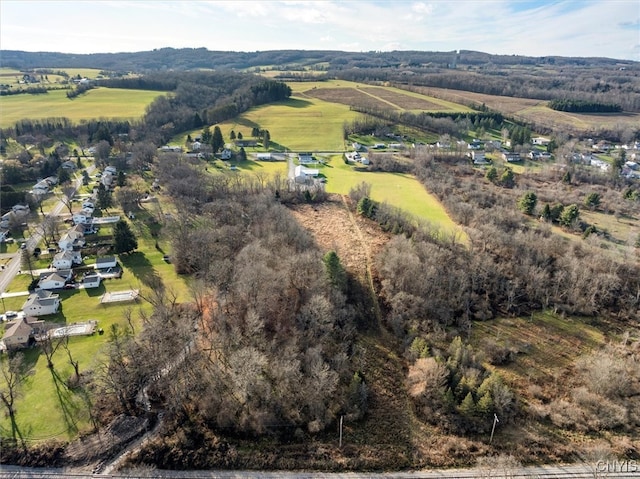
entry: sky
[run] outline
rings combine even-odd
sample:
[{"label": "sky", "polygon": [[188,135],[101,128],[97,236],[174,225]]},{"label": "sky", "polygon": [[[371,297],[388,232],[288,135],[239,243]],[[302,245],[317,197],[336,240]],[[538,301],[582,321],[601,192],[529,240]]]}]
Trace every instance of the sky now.
[{"label": "sky", "polygon": [[283,49],[362,51],[418,50],[427,51],[471,50],[507,55],[603,57],[640,61],[640,0],[475,0],[393,0],[389,1],[373,0],[266,1],[254,0],[229,1],[225,0],[0,0],[0,50],[14,50],[74,53],[133,52],[168,47],[250,52]]}]

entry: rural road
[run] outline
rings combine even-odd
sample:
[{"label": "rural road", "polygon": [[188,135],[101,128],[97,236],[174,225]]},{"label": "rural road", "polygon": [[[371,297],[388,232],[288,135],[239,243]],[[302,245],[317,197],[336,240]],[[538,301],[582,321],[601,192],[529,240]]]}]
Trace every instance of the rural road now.
[{"label": "rural road", "polygon": [[[21,255],[19,250],[7,264],[4,270],[0,271],[0,295],[4,294],[4,293],[20,269],[21,265]],[[26,242],[27,248],[33,250],[42,239],[42,228],[39,224],[34,233]],[[48,216],[59,216],[64,207],[64,203],[59,200],[48,214]],[[82,176],[76,179],[74,184],[76,193],[82,184]],[[91,175],[95,169],[95,165],[90,165],[86,170],[89,175]]]},{"label": "rural road", "polygon": [[437,479],[478,479],[482,478],[527,479],[575,479],[600,478],[623,479],[640,477],[640,464],[630,463],[612,463],[610,472],[598,470],[606,468],[604,463],[597,468],[582,464],[522,467],[516,470],[503,471],[484,469],[460,469],[373,473],[363,472],[326,473],[320,472],[276,471],[235,471],[231,470],[195,471],[141,470],[138,474],[134,471],[129,473],[95,474],[70,470],[49,468],[43,469],[12,466],[0,466],[0,479],[9,478],[120,478],[155,478],[178,479]]}]

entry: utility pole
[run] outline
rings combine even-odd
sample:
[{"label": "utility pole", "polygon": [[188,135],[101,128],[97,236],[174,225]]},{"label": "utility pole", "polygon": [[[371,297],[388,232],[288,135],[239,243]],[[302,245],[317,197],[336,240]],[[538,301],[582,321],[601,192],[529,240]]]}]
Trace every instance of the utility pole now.
[{"label": "utility pole", "polygon": [[339,431],[339,448],[342,448],[343,427],[343,420],[344,416],[342,414],[340,418]]},{"label": "utility pole", "polygon": [[491,445],[492,441],[493,438],[496,425],[499,421],[499,420],[496,414],[494,412],[494,418],[493,425],[490,438],[490,443]]}]

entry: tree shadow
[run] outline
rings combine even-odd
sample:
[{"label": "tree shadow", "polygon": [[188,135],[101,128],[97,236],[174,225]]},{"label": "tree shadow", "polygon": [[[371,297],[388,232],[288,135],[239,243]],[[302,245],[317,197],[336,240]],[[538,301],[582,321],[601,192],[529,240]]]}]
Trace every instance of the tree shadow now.
[{"label": "tree shadow", "polygon": [[289,107],[298,108],[305,108],[309,107],[313,105],[310,101],[297,98],[289,98],[289,99],[281,103]]},{"label": "tree shadow", "polygon": [[69,389],[66,383],[59,375],[54,367],[49,368],[51,373],[63,418],[64,421],[67,427],[67,432],[75,435],[79,431],[76,419],[78,415],[79,407],[73,400],[73,394]]},{"label": "tree shadow", "polygon": [[100,284],[98,287],[94,288],[83,288],[87,295],[87,296],[92,297],[96,297],[101,296],[106,293],[106,289],[102,280]]},{"label": "tree shadow", "polygon": [[158,273],[146,257],[144,253],[138,251],[127,255],[120,255],[120,260],[124,267],[126,267],[132,271],[134,275],[140,282],[146,286],[154,287],[162,281]]}]

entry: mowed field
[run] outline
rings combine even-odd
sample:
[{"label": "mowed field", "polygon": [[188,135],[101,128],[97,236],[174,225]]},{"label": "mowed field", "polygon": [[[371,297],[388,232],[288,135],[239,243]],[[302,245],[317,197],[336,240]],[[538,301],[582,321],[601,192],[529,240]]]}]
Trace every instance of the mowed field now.
[{"label": "mowed field", "polygon": [[[236,134],[240,131],[247,140],[253,127],[269,130],[273,149],[296,151],[341,151],[345,149],[345,143],[343,139],[343,125],[361,115],[349,108],[354,107],[392,109],[398,111],[471,111],[466,107],[449,101],[388,87],[373,87],[346,81],[333,80],[321,82],[289,82],[293,95],[286,101],[254,108],[230,121],[224,122],[219,125],[225,138],[229,138],[232,129]],[[183,141],[185,135],[175,141]]]},{"label": "mowed field", "polygon": [[0,127],[8,127],[25,118],[34,119],[41,119],[55,117],[65,117],[74,122],[99,118],[120,119],[137,119],[143,115],[147,106],[157,97],[165,93],[140,90],[97,88],[90,91],[73,99],[68,99],[65,90],[54,90],[45,94],[35,95],[23,94],[0,97]]},{"label": "mowed field", "polygon": [[579,130],[597,130],[616,127],[623,125],[635,128],[640,124],[640,114],[634,113],[611,113],[593,114],[564,112],[552,110],[546,106],[547,101],[541,100],[491,95],[439,88],[424,87],[419,90],[426,95],[431,95],[454,102],[484,104],[491,109],[524,121],[533,122],[551,127],[568,127]]}]

